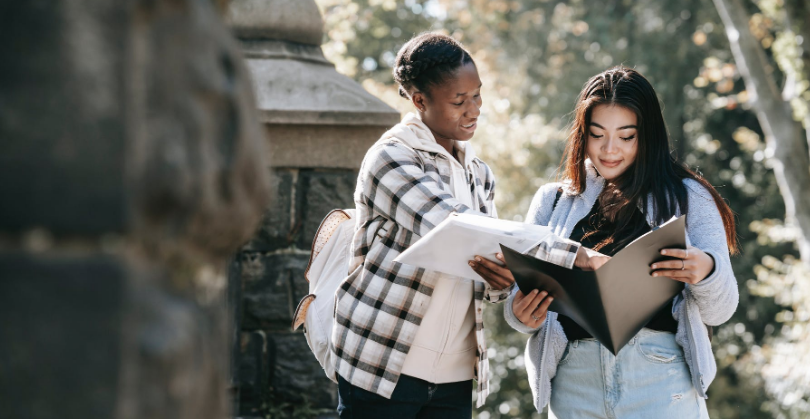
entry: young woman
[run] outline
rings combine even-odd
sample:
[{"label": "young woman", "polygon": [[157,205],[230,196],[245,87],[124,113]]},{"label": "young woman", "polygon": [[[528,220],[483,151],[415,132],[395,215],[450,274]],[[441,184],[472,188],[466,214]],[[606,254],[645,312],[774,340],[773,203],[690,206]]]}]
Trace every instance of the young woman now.
[{"label": "young woman", "polygon": [[[708,418],[705,402],[706,390],[717,372],[707,327],[725,323],[738,305],[737,283],[730,265],[729,250],[737,251],[733,213],[713,187],[672,157],[665,124],[655,92],[649,82],[634,69],[613,68],[595,76],[586,83],[578,99],[574,121],[561,170],[563,182],[548,184],[538,190],[527,216],[528,222],[554,227],[555,232],[609,256],[673,216],[686,214],[688,249],[663,249],[661,253],[676,259],[651,265],[652,274],[686,283],[685,290],[663,308],[615,357],[571,319],[547,310],[549,302],[545,295],[514,293],[508,300],[504,311],[509,324],[517,330],[532,335],[527,345],[527,368],[538,412],[550,401],[550,411],[559,418]],[[482,277],[510,279],[508,271],[484,259]]]},{"label": "young woman", "polygon": [[[341,418],[470,418],[472,379],[477,378],[478,407],[488,393],[488,367],[482,317],[483,299],[496,303],[507,299],[514,281],[499,278],[485,283],[441,274],[394,262],[394,258],[454,212],[469,212],[495,217],[493,176],[488,166],[476,157],[469,141],[476,130],[481,104],[481,81],[471,56],[453,38],[429,32],[411,39],[397,54],[393,76],[400,86],[400,94],[413,103],[416,113],[409,114],[370,148],[361,165],[354,198],[357,210],[351,274],[338,290],[333,341],[339,385],[339,413]],[[570,261],[576,249],[548,242],[549,257],[562,263]]]}]

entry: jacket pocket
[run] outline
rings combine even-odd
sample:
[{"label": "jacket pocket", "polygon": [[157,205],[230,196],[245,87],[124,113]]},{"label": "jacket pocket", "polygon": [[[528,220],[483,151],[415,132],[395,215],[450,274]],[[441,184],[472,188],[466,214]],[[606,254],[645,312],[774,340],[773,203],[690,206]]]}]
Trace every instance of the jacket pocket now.
[{"label": "jacket pocket", "polygon": [[676,343],[674,334],[665,332],[653,332],[643,333],[637,337],[636,348],[640,355],[646,360],[652,363],[661,364],[666,364],[684,362],[684,356],[682,348]]},{"label": "jacket pocket", "polygon": [[572,342],[569,342],[566,346],[566,347],[559,362],[558,363],[558,367],[567,364],[571,358],[573,354],[573,352],[577,349],[572,346]]}]

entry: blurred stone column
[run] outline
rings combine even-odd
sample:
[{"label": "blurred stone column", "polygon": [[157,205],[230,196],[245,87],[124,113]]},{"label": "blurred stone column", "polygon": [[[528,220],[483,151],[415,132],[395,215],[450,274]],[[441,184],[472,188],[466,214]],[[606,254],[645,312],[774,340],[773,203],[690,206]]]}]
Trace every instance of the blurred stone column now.
[{"label": "blurred stone column", "polygon": [[0,2],[0,42],[6,54],[0,67],[0,418],[17,419],[209,419],[228,417],[228,313],[224,304],[227,284],[226,260],[253,232],[269,199],[265,141],[240,52],[210,0],[59,0]]},{"label": "blurred stone column", "polygon": [[320,47],[323,37],[322,19],[314,0],[236,0],[231,3],[226,19],[240,41],[247,65],[252,77],[259,115],[269,139],[269,157],[274,201],[266,211],[261,227],[236,256],[230,280],[242,295],[236,305],[241,321],[236,363],[238,371],[235,381],[239,414],[245,417],[278,416],[282,411],[331,417],[337,404],[336,386],[330,382],[308,348],[302,332],[291,332],[292,314],[299,300],[308,294],[308,285],[303,275],[308,259],[312,239],[321,220],[331,209],[353,207],[353,194],[358,168],[367,149],[389,128],[399,121],[399,114],[349,78],[339,74],[324,57]]}]

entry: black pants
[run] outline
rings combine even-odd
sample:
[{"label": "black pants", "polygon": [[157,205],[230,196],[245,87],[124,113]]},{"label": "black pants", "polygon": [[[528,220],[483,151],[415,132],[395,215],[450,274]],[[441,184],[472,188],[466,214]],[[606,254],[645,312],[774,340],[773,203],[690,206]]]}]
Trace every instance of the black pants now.
[{"label": "black pants", "polygon": [[339,404],[337,410],[341,419],[470,419],[472,415],[472,380],[440,384],[434,384],[411,376],[401,375],[390,400],[381,396],[352,385],[339,376]]}]

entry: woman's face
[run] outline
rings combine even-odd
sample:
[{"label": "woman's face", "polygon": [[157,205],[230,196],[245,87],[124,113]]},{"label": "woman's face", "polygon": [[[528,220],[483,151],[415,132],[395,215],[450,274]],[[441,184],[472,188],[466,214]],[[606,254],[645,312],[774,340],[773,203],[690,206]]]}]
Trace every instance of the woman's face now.
[{"label": "woman's face", "polygon": [[626,171],[635,161],[638,149],[637,120],[636,114],[632,111],[620,106],[601,104],[592,109],[591,120],[587,133],[586,155],[590,158],[599,174],[609,181],[615,179]]},{"label": "woman's face", "polygon": [[429,97],[420,93],[414,93],[414,103],[420,112],[422,121],[429,127],[438,141],[456,140],[465,141],[471,139],[475,132],[482,102],[480,91],[482,84],[474,64],[469,63],[460,67],[456,72],[454,77],[448,77],[444,83],[432,86]]}]

